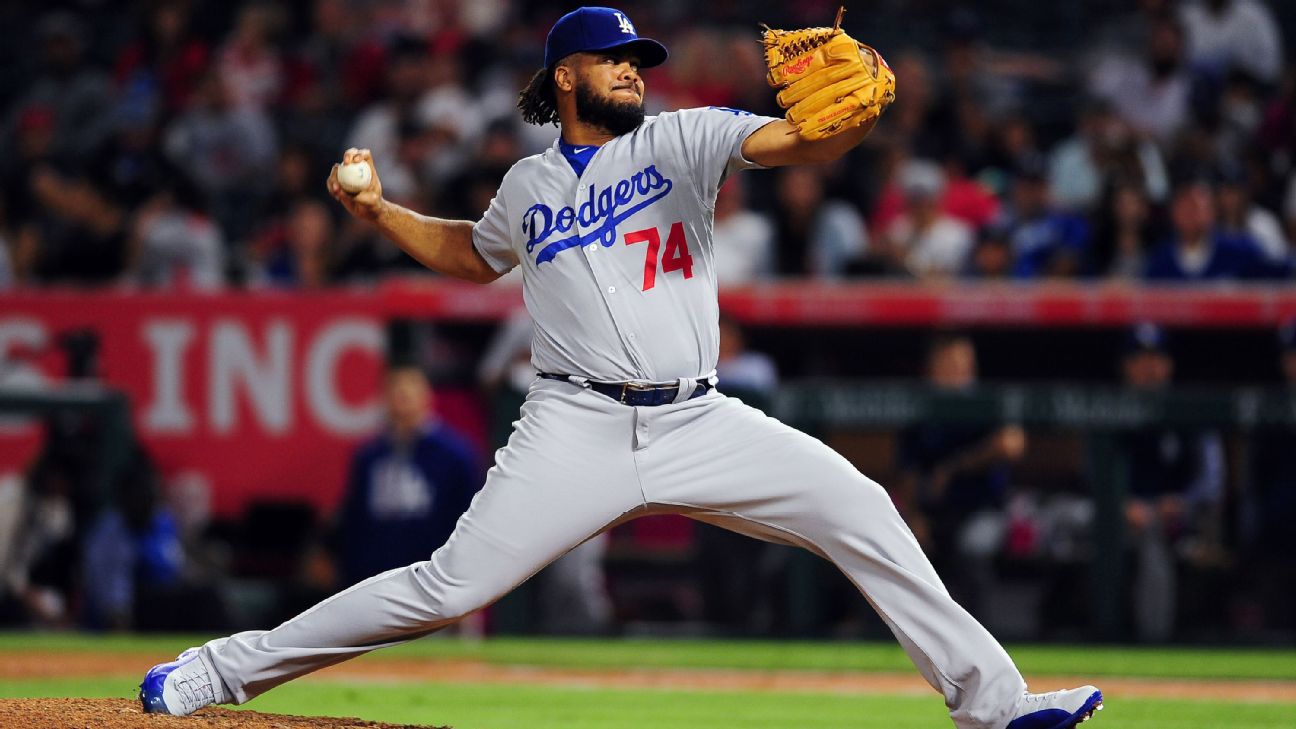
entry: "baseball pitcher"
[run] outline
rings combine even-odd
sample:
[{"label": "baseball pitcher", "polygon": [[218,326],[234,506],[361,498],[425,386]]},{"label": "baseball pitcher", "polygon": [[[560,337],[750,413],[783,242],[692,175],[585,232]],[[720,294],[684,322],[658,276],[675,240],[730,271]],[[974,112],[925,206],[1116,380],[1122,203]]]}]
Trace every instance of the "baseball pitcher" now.
[{"label": "baseball pitcher", "polygon": [[757,538],[802,547],[834,563],[871,602],[926,680],[942,694],[954,724],[965,729],[1067,729],[1101,708],[1102,694],[1092,686],[1041,694],[1030,693],[1014,663],[991,635],[951,598],[885,491],[827,446],[715,390],[718,312],[712,241],[713,205],[723,180],[745,169],[833,161],[861,142],[895,95],[895,77],[878,52],[834,27],[763,33],[770,80],[787,115],[779,120],[728,108],[687,109],[646,118],[641,70],[667,61],[663,45],[640,35],[624,12],[586,6],[562,17],[548,33],[544,63],[519,99],[526,122],[558,125],[558,137],[548,150],[515,163],[479,221],[433,219],[386,201],[368,150],[348,149],[342,165],[366,165],[358,192],[346,191],[334,167],[327,189],[352,215],[370,221],[414,258],[441,274],[484,284],[521,267],[526,307],[534,320],[533,363],[540,373],[485,483],[445,545],[424,561],[368,578],[270,631],[250,631],[211,641],[147,672],[140,695],[147,711],[183,715],[212,703],[241,703],[298,676],[439,630],[496,600],[558,557],[615,524],[650,513],[678,513]]}]

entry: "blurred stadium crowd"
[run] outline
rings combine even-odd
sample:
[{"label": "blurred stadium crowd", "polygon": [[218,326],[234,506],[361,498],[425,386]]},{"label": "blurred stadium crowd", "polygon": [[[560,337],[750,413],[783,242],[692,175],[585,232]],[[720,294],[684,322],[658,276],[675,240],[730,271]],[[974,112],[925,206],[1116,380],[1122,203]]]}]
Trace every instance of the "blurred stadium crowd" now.
[{"label": "blurred stadium crowd", "polygon": [[[0,291],[63,285],[138,288],[312,288],[366,283],[419,266],[326,198],[324,178],[347,146],[371,148],[386,196],[427,214],[476,220],[514,160],[550,146],[557,130],[522,125],[515,99],[540,62],[546,28],[575,2],[484,0],[181,0],[0,2],[0,22],[20,32],[0,47],[0,127],[11,144],[0,160]],[[1243,0],[1087,0],[1083,2],[880,0],[850,8],[844,26],[885,55],[898,75],[898,99],[865,144],[834,165],[753,172],[729,181],[716,202],[715,249],[722,285],[776,279],[1278,281],[1296,276],[1296,68],[1291,61],[1296,3]],[[143,448],[132,451],[111,510],[78,498],[89,473],[84,420],[50,421],[50,440],[21,487],[0,482],[0,623],[211,630],[264,626],[347,583],[435,549],[480,482],[483,452],[505,438],[528,381],[530,321],[520,314],[469,348],[435,339],[411,347],[424,370],[456,371],[492,413],[490,443],[466,445],[431,417],[427,384],[398,362],[385,379],[388,428],[357,449],[336,523],[283,503],[251,509],[239,524],[208,524],[197,511],[203,495],[163,479]],[[985,428],[922,427],[829,440],[887,487],[956,595],[997,630],[1013,637],[1085,637],[1092,512],[1085,434],[1029,433],[1012,423]],[[1285,431],[1250,438],[1169,426],[1122,441],[1131,490],[1123,506],[1130,567],[1129,633],[1115,637],[1290,640],[1296,635],[1296,578],[1290,520],[1296,517],[1296,454]],[[827,604],[799,634],[851,633],[868,609],[835,574],[807,586],[792,553],[704,528],[677,540],[669,527],[598,539],[518,602],[496,606],[497,627],[600,632],[637,620],[686,619],[744,635],[794,631],[791,583]],[[836,339],[800,360],[797,374],[857,374],[832,359],[869,360],[870,374],[924,376],[932,389],[966,389],[992,368],[1002,379],[1065,378],[1158,392],[1200,362],[1176,360],[1166,331],[1139,326],[1108,352],[1040,330],[973,339],[946,332],[919,346],[888,332]],[[778,116],[757,43],[758,21],[789,28],[830,22],[836,1],[624,2],[641,33],[666,43],[672,60],[646,74],[650,111],[712,104]],[[779,368],[725,319],[719,363],[723,388],[760,407],[775,398]],[[1296,328],[1286,328],[1263,366],[1218,362],[1212,381],[1239,384],[1257,370],[1296,386]],[[610,599],[597,565],[604,559],[620,572]],[[1021,356],[1054,347],[1054,362]],[[1188,335],[1194,355],[1214,345]]]},{"label": "blurred stadium crowd", "polygon": [[[552,143],[555,129],[523,126],[514,107],[517,93],[539,62],[545,30],[572,3],[438,0],[300,0],[296,2],[149,0],[0,4],[5,26],[31,29],[0,48],[0,120],[11,149],[1,162],[0,287],[93,284],[310,287],[368,279],[413,265],[398,250],[343,217],[322,192],[328,168],[348,145],[372,148],[387,196],[437,216],[477,219],[509,164]],[[1289,4],[1242,0],[1106,0],[1050,6],[1001,0],[975,3],[878,1],[847,15],[846,26],[882,50],[898,74],[899,98],[868,143],[836,165],[750,175],[726,188],[716,210],[720,278],[726,284],[770,277],[1269,279],[1292,276],[1290,241],[1296,233],[1296,77],[1280,21],[1294,14]],[[666,41],[672,61],[646,76],[651,110],[718,104],[776,114],[756,41],[758,20],[791,27],[831,20],[835,2],[676,2],[628,3],[643,32]]]}]

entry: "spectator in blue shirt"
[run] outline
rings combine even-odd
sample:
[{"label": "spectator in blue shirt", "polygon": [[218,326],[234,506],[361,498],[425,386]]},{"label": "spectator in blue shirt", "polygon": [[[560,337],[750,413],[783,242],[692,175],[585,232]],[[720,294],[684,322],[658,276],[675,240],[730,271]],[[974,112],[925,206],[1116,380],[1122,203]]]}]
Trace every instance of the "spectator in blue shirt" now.
[{"label": "spectator in blue shirt", "polygon": [[161,475],[149,454],[137,443],[130,451],[127,463],[118,474],[114,492],[115,502],[96,516],[84,539],[82,567],[83,601],[83,620],[87,627],[101,629],[148,628],[147,620],[143,625],[134,623],[141,603],[147,603],[153,592],[176,588],[181,584],[185,561],[175,517],[160,503]]},{"label": "spectator in blue shirt", "polygon": [[[1007,501],[1011,467],[1024,457],[1028,443],[1025,431],[1017,424],[983,426],[925,423],[906,428],[897,439],[897,459],[900,470],[898,491],[893,498],[950,589],[973,614],[985,614],[988,596],[995,590],[994,560],[1005,544],[1008,531]],[[975,346],[967,335],[945,334],[932,338],[927,355],[927,383],[937,390],[960,391],[974,387],[979,377]]]},{"label": "spectator in blue shirt", "polygon": [[1089,244],[1089,225],[1083,217],[1060,209],[1052,203],[1047,176],[1047,167],[1043,159],[1033,156],[1021,161],[1012,184],[1011,204],[1005,212],[1002,223],[1007,229],[1008,240],[1014,257],[1013,274],[1016,278],[1073,277],[1078,275]]},{"label": "spectator in blue shirt", "polygon": [[1169,238],[1151,251],[1144,266],[1144,279],[1151,281],[1178,282],[1280,278],[1290,273],[1287,263],[1275,263],[1266,258],[1259,244],[1246,233],[1225,233],[1218,227],[1215,200],[1211,186],[1205,180],[1192,180],[1180,185],[1174,193],[1171,209],[1172,232]]},{"label": "spectator in blue shirt", "polygon": [[423,560],[444,543],[482,483],[483,474],[471,444],[432,416],[432,389],[417,365],[393,365],[386,374],[385,389],[387,424],[383,431],[357,449],[351,463],[346,494],[338,520],[340,536],[340,577],[349,585],[386,570]]},{"label": "spectator in blue shirt", "polygon": [[[1173,637],[1177,619],[1178,561],[1198,556],[1215,537],[1226,476],[1226,462],[1222,438],[1216,431],[1165,427],[1150,427],[1118,436],[1126,455],[1126,471],[1129,487],[1124,506],[1128,538],[1135,565],[1132,598],[1136,637],[1146,641],[1163,641]],[[1120,366],[1124,385],[1134,391],[1153,392],[1167,390],[1173,383],[1174,363],[1165,332],[1156,324],[1141,323],[1128,332]]]}]

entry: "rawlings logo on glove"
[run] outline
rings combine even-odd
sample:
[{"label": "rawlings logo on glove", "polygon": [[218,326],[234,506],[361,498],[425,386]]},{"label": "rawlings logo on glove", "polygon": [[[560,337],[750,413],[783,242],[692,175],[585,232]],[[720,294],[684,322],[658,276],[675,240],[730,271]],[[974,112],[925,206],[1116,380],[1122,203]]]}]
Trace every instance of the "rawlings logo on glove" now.
[{"label": "rawlings logo on glove", "polygon": [[808,54],[804,57],[785,65],[782,71],[781,76],[785,78],[798,75],[808,69],[813,59]]},{"label": "rawlings logo on glove", "polygon": [[778,105],[787,110],[786,118],[803,138],[810,140],[825,138],[876,119],[895,98],[895,75],[875,49],[854,40],[840,28],[844,7],[839,12],[834,26],[787,31],[766,27],[762,36],[770,86],[782,89],[777,96]]}]

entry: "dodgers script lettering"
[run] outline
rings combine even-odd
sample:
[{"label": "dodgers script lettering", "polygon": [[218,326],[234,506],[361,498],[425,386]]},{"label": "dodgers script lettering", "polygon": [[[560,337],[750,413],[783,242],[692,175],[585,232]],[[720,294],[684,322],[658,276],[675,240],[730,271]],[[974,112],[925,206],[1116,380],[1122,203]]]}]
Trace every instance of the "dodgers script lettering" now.
[{"label": "dodgers script lettering", "polygon": [[[653,164],[639,172],[597,191],[591,185],[588,198],[576,208],[567,206],[556,211],[542,203],[533,204],[522,216],[522,231],[528,237],[527,253],[531,254],[537,246],[544,245],[535,258],[537,265],[552,260],[560,251],[598,241],[605,247],[611,247],[617,240],[617,225],[641,210],[665,197],[673,187],[672,181],[660,173]],[[579,233],[550,242],[551,236],[569,233],[576,224],[588,230],[583,234]]]}]

